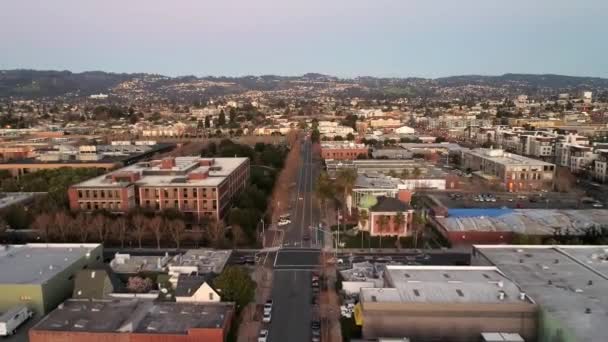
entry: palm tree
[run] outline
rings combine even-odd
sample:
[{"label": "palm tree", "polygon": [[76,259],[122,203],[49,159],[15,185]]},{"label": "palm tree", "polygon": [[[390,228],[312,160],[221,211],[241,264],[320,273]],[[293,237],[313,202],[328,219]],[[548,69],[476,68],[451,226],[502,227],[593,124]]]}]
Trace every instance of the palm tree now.
[{"label": "palm tree", "polygon": [[417,243],[419,233],[423,231],[423,230],[426,225],[426,219],[422,214],[421,212],[416,212],[413,217],[414,237],[414,248],[418,248]]},{"label": "palm tree", "polygon": [[[369,216],[367,210],[359,210],[359,224],[360,222],[362,229],[364,226],[365,228],[368,220],[369,220]],[[363,233],[363,229],[360,230],[361,238],[361,248],[363,248],[363,238],[364,234]]]},{"label": "palm tree", "polygon": [[357,178],[357,174],[356,170],[352,169],[341,169],[338,173],[336,178],[338,183],[340,187],[343,191],[343,204],[346,210],[347,206],[347,201],[348,197],[351,193]]},{"label": "palm tree", "polygon": [[324,209],[325,215],[327,215],[327,202],[333,198],[335,198],[335,189],[334,185],[327,174],[328,173],[322,172],[319,176],[315,185],[315,191],[316,195],[319,199]]},{"label": "palm tree", "polygon": [[389,217],[384,215],[383,215],[379,217],[378,222],[379,225],[381,229],[380,230],[380,237],[379,242],[380,240],[380,247],[378,248],[382,248],[382,231],[383,231],[388,227],[389,223]]},{"label": "palm tree", "polygon": [[[400,230],[402,226],[405,222],[405,217],[403,213],[404,212],[398,212],[395,217],[394,215],[393,221],[397,228],[397,230]],[[399,248],[401,247],[400,243],[399,232],[397,232],[397,241],[396,239],[397,248]]]}]

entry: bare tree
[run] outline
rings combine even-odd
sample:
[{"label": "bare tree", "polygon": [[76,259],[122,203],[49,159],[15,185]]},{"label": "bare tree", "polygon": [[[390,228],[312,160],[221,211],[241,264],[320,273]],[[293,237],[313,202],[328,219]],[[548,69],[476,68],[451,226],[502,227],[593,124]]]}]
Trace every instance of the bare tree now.
[{"label": "bare tree", "polygon": [[224,235],[224,231],[223,222],[221,221],[212,221],[207,227],[206,234],[208,239],[213,246],[216,247],[220,246],[223,242]]},{"label": "bare tree", "polygon": [[48,243],[50,240],[50,228],[53,224],[53,216],[50,215],[46,213],[42,213],[38,215],[37,215],[33,223],[32,222],[32,227],[37,230],[42,234],[43,234],[46,242]]},{"label": "bare tree", "polygon": [[176,245],[176,248],[179,249],[183,236],[183,234],[185,230],[185,226],[184,222],[180,219],[172,219],[174,220],[170,220],[166,221],[166,225],[170,234],[174,241]]},{"label": "bare tree", "polygon": [[79,213],[73,221],[75,229],[79,238],[80,242],[83,243],[87,242],[91,230],[93,218],[92,216],[86,213]]},{"label": "bare tree", "polygon": [[157,249],[160,249],[160,246],[163,235],[163,226],[165,222],[164,219],[159,216],[155,216],[155,217],[148,221],[146,226],[149,231],[154,235],[156,241]]},{"label": "bare tree", "polygon": [[148,218],[141,214],[136,214],[132,219],[133,228],[132,233],[133,235],[136,239],[138,243],[138,247],[142,249],[142,240],[145,235]]},{"label": "bare tree", "polygon": [[91,217],[89,221],[89,228],[96,233],[98,239],[100,243],[104,243],[110,230],[109,223],[105,216],[100,214]]},{"label": "bare tree", "polygon": [[112,229],[120,243],[122,249],[124,246],[127,234],[128,224],[127,220],[123,217],[122,216],[115,219],[113,226],[112,224]]},{"label": "bare tree", "polygon": [[50,227],[50,231],[51,235],[56,234],[60,241],[64,242],[68,241],[73,229],[71,228],[75,227],[76,222],[71,216],[64,211],[56,212],[53,218],[53,222],[54,224]]}]

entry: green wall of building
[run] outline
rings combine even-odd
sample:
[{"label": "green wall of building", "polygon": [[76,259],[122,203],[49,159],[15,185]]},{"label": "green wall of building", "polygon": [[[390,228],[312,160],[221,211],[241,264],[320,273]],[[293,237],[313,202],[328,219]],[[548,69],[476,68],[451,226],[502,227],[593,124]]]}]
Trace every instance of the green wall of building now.
[{"label": "green wall of building", "polygon": [[574,335],[567,329],[564,326],[560,321],[552,317],[551,314],[546,311],[541,309],[539,312],[539,335],[538,342],[578,342]]}]

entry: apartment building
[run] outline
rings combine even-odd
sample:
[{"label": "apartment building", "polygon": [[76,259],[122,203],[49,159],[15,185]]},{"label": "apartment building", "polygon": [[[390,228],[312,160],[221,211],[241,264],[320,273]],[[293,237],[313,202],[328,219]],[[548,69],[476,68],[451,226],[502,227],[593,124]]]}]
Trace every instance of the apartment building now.
[{"label": "apartment building", "polygon": [[72,186],[68,192],[71,210],[91,210],[104,209],[114,212],[125,212],[136,207],[146,208],[157,211],[170,208],[183,212],[192,219],[207,217],[218,220],[223,217],[229,208],[231,202],[249,183],[249,158],[226,158],[172,157],[159,160],[138,163]]},{"label": "apartment building", "polygon": [[483,149],[466,150],[462,152],[462,165],[463,169],[471,170],[478,176],[490,182],[497,182],[505,189],[511,192],[536,190],[547,187],[552,186],[555,170],[555,165],[553,164],[511,153],[506,152],[501,149]]}]

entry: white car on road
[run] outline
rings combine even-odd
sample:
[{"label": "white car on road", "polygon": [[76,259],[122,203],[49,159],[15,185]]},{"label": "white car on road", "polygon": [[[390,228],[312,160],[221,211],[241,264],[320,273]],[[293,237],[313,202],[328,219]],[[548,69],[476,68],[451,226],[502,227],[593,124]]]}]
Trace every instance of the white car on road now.
[{"label": "white car on road", "polygon": [[270,323],[271,321],[271,312],[264,312],[262,322],[265,323]]},{"label": "white car on road", "polygon": [[292,222],[288,219],[281,219],[283,220],[279,220],[278,225],[278,226],[282,226],[290,224]]}]

